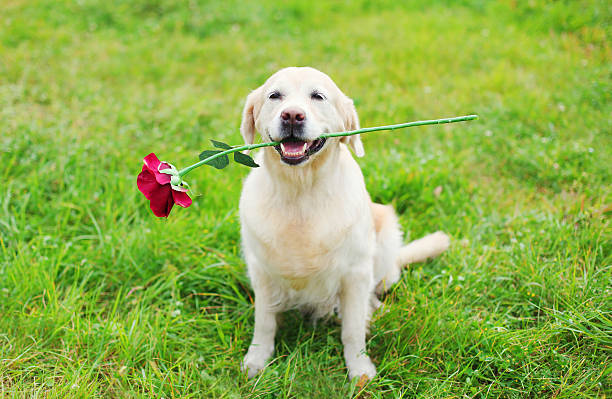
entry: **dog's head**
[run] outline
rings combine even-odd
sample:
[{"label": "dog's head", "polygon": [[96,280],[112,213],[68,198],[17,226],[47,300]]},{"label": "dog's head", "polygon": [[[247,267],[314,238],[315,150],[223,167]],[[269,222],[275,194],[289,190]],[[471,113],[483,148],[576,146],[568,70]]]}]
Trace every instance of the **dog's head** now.
[{"label": "dog's head", "polygon": [[322,133],[337,132],[359,129],[358,117],[352,100],[345,95],[326,74],[310,67],[291,67],[280,70],[273,75],[261,86],[248,95],[244,109],[241,130],[245,143],[250,144],[254,142],[255,131],[259,132],[265,142],[276,141],[282,143],[275,147],[282,163],[290,165],[306,164],[308,160],[318,156],[341,142],[348,144],[358,157],[365,155],[359,134],[338,139],[331,138],[327,139],[318,138]]}]

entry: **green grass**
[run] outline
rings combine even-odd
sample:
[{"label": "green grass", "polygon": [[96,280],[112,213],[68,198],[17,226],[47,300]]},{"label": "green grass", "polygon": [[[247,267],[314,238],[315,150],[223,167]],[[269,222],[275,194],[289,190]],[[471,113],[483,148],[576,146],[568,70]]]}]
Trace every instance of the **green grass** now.
[{"label": "green grass", "polygon": [[[610,228],[612,165],[612,9],[608,1],[360,1],[304,2],[289,0],[276,7],[249,1],[44,1],[4,0],[0,20],[0,397],[328,398],[471,397],[545,398],[610,397],[612,353],[612,236]],[[310,65],[329,73],[355,102],[364,126],[477,113],[480,121],[365,135],[366,157],[360,160],[372,198],[395,205],[408,236],[414,238],[441,228],[454,237],[451,250],[436,260],[411,266],[384,300],[386,312],[374,316],[368,348],[380,374],[362,390],[347,380],[337,322],[313,325],[288,311],[279,331],[274,361],[258,379],[248,380],[238,370],[253,330],[253,299],[239,247],[238,199],[246,168],[234,164],[222,172],[202,167],[187,179],[197,194],[191,209],[175,209],[168,220],[155,219],[135,184],[143,156],[152,151],[181,167],[192,163],[213,137],[236,145],[243,97],[275,70],[288,65]]]}]

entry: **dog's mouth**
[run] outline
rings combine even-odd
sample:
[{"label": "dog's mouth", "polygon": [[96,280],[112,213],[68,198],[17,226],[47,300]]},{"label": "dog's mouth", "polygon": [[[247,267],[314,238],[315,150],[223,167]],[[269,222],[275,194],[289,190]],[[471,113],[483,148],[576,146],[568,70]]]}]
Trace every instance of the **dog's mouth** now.
[{"label": "dog's mouth", "polygon": [[290,165],[297,165],[307,160],[311,156],[323,148],[326,140],[325,138],[320,138],[313,141],[304,141],[294,137],[288,137],[290,138],[283,139],[280,144],[274,147],[279,152],[282,161]]}]

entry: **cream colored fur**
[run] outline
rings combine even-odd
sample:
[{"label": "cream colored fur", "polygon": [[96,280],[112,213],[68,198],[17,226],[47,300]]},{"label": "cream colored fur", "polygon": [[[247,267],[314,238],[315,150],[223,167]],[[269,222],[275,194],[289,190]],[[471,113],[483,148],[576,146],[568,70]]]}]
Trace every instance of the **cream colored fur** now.
[{"label": "cream colored fur", "polygon": [[[255,325],[253,339],[242,364],[250,378],[263,369],[273,353],[277,313],[292,308],[300,308],[312,311],[315,317],[325,316],[337,309],[342,321],[342,339],[346,363],[350,377],[365,375],[370,378],[376,374],[375,367],[365,352],[365,338],[373,303],[379,303],[375,296],[399,280],[402,265],[438,255],[449,246],[449,238],[442,232],[435,233],[403,246],[401,233],[393,207],[372,203],[365,186],[363,176],[347,145],[360,157],[364,152],[359,135],[342,139],[328,139],[323,148],[304,163],[293,166],[284,163],[274,148],[266,147],[256,155],[256,162],[262,166],[253,170],[245,181],[240,202],[243,250],[255,296]],[[358,117],[352,101],[342,93],[328,76],[312,68],[286,68],[276,73],[248,96],[244,109],[241,131],[246,143],[253,143],[257,131],[264,141],[277,141],[280,136],[280,113],[289,107],[299,107],[305,111],[305,133],[309,141],[326,132],[359,129]],[[324,94],[325,101],[315,101],[309,96],[314,89]],[[274,101],[268,98],[273,90],[281,91],[284,98]]]}]

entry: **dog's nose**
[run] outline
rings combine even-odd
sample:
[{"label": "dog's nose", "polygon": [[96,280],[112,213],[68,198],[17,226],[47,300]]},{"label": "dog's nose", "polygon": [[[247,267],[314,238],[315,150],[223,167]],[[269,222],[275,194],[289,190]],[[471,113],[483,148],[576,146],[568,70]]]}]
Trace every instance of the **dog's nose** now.
[{"label": "dog's nose", "polygon": [[284,123],[295,125],[299,125],[303,123],[306,117],[305,112],[301,109],[297,107],[291,107],[284,110],[281,114],[281,118]]}]

